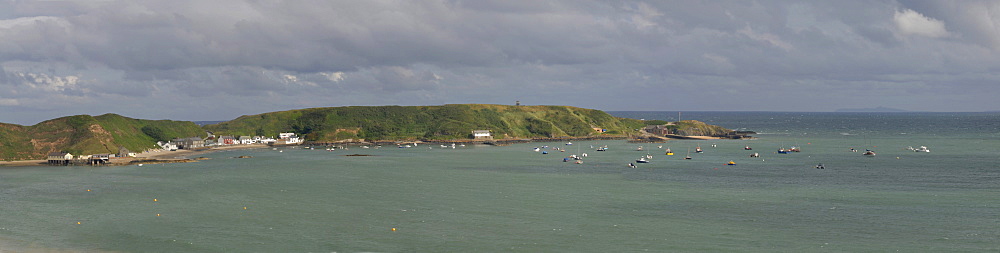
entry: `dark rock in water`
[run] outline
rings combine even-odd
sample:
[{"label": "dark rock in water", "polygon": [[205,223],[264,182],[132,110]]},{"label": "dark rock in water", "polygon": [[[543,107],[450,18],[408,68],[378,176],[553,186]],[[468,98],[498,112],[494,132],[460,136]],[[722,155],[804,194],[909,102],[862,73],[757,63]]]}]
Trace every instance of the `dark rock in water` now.
[{"label": "dark rock in water", "polygon": [[351,154],[347,155],[344,156],[371,156],[373,155],[363,154]]},{"label": "dark rock in water", "polygon": [[234,158],[253,158],[253,156],[249,156],[243,155],[245,156],[240,156]]}]

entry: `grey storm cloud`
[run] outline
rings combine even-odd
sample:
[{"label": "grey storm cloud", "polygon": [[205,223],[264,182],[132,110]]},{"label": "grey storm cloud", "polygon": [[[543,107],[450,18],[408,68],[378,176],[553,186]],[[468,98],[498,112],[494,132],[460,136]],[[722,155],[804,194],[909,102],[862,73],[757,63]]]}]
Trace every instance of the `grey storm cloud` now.
[{"label": "grey storm cloud", "polygon": [[[226,119],[237,115],[309,107],[353,105],[475,103],[509,103],[515,99],[538,104],[562,104],[609,110],[788,110],[825,111],[846,107],[894,107],[911,110],[952,111],[997,110],[992,86],[1000,81],[994,70],[998,65],[1000,4],[991,2],[859,1],[790,2],[786,1],[412,1],[302,1],[250,0],[197,1],[0,1],[0,86],[8,92],[0,95],[0,106],[32,107],[32,100],[59,99],[42,95],[57,91],[85,111],[127,110],[117,112],[136,117],[191,119],[182,112],[198,110],[197,118]],[[31,122],[64,115],[54,112],[49,115],[0,114],[0,122]],[[117,100],[170,102],[172,107],[152,106],[121,109],[109,101]],[[956,100],[981,101],[974,106],[947,102]]]}]

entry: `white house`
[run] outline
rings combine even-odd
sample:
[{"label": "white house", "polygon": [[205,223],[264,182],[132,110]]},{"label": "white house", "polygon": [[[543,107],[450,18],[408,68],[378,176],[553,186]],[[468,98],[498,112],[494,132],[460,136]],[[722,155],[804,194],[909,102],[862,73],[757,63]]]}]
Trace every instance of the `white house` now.
[{"label": "white house", "polygon": [[68,165],[73,158],[73,155],[69,153],[63,152],[54,152],[48,154],[47,162],[51,165]]},{"label": "white house", "polygon": [[174,151],[178,149],[178,146],[175,144],[171,142],[165,142],[159,141],[158,140],[157,145],[161,147],[161,149],[170,151]]},{"label": "white house", "polygon": [[279,140],[281,140],[276,143],[279,144],[287,144],[289,145],[300,144],[304,141],[298,137],[295,133],[279,133]]},{"label": "white house", "polygon": [[238,143],[241,144],[245,145],[252,144],[256,143],[254,139],[252,137],[248,136],[240,136],[238,139]]},{"label": "white house", "polygon": [[473,130],[472,132],[474,139],[492,139],[492,137],[490,131],[491,130]]}]

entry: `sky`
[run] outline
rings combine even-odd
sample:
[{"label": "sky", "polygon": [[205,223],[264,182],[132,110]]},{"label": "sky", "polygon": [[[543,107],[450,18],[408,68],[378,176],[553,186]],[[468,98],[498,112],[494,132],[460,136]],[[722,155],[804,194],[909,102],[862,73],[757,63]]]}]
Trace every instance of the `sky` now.
[{"label": "sky", "polygon": [[102,0],[0,0],[0,122],[28,125],[63,116],[114,113],[139,119],[230,120],[242,115],[316,107],[387,105],[496,104],[565,105],[609,111],[832,111],[843,108],[887,107],[913,111],[1000,111],[1000,1],[753,1],[509,0],[335,1],[211,0]]}]

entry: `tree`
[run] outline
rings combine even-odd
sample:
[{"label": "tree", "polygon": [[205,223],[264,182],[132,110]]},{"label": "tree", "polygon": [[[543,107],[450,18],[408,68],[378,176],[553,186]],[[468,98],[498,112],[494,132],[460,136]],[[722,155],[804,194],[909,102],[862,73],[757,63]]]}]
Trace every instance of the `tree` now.
[{"label": "tree", "polygon": [[170,137],[161,129],[157,127],[153,126],[147,126],[149,125],[142,127],[141,130],[143,133],[157,141],[169,141]]}]

